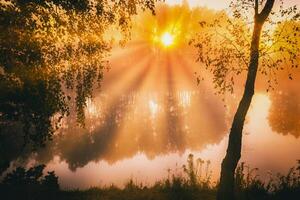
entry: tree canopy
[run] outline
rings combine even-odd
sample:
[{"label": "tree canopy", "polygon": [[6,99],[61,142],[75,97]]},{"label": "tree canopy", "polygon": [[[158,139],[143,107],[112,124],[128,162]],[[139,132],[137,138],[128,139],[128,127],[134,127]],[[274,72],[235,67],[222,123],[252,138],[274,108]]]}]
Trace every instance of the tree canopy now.
[{"label": "tree canopy", "polygon": [[113,46],[118,42],[122,44],[130,38],[131,20],[132,16],[137,14],[139,10],[149,10],[153,15],[156,0],[121,0],[115,1],[107,0],[6,0],[0,2],[0,125],[0,152],[4,152],[8,149],[15,149],[0,156],[0,174],[9,167],[9,163],[27,151],[35,150],[53,138],[55,131],[62,126],[62,119],[69,115],[74,115],[79,125],[85,127],[85,115],[84,110],[88,98],[92,97],[93,91],[100,86],[104,71],[109,69],[107,58]]},{"label": "tree canopy", "polygon": [[0,101],[0,127],[2,133],[19,124],[24,134],[25,145],[30,142],[36,145],[43,145],[46,140],[51,139],[53,133],[60,125],[60,120],[72,111],[76,113],[78,123],[84,126],[84,108],[86,104],[86,99],[91,96],[96,83],[100,85],[104,70],[108,68],[106,58],[113,44],[113,38],[110,37],[112,30],[118,30],[122,35],[122,41],[127,40],[129,36],[130,22],[131,16],[136,14],[139,9],[149,9],[154,13],[154,0],[109,1],[69,0],[9,0],[0,2],[0,25],[1,29],[0,40],[0,90],[1,94]]},{"label": "tree canopy", "polygon": [[[198,33],[196,37],[191,40],[191,44],[197,49],[198,53],[197,61],[203,64],[204,69],[212,72],[214,85],[220,95],[228,91],[232,93],[238,76],[247,72],[250,59],[249,48],[250,50],[253,26],[254,6],[254,0],[248,1],[232,1],[228,10],[217,17],[210,24],[203,20],[199,23],[202,30]],[[262,31],[259,52],[260,56],[259,69],[260,74],[265,76],[267,83],[267,91],[274,89],[278,81],[276,72],[280,70],[286,70],[288,73],[288,78],[292,80],[292,70],[300,66],[299,54],[300,50],[300,16],[298,8],[295,6],[285,8],[282,0],[279,2],[279,9],[271,12],[270,15],[265,23],[265,27]],[[198,82],[204,81],[204,77],[199,72],[198,77]],[[260,7],[264,5],[266,1],[259,1]]]}]

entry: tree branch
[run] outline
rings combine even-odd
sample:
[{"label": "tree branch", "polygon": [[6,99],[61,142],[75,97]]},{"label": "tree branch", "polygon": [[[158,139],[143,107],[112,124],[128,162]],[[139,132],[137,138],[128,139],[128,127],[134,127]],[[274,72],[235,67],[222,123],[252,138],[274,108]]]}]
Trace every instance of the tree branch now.
[{"label": "tree branch", "polygon": [[257,19],[260,23],[264,23],[267,18],[271,12],[275,2],[275,0],[267,0],[267,1],[261,13],[257,15],[259,16],[258,17]]},{"label": "tree branch", "polygon": [[258,0],[255,0],[255,17],[259,16],[258,15],[258,3],[259,5]]}]

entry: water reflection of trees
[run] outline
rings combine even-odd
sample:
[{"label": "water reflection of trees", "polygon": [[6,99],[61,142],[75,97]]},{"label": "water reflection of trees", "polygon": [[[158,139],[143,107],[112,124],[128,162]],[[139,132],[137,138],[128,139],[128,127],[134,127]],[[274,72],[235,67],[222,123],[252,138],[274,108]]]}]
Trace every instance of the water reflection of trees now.
[{"label": "water reflection of trees", "polygon": [[[186,149],[197,150],[201,150],[208,144],[217,143],[221,141],[227,131],[226,122],[225,109],[222,103],[218,102],[210,93],[203,90],[172,91],[169,87],[169,91],[153,92],[137,92],[139,83],[143,82],[143,77],[138,80],[133,81],[126,91],[128,95],[122,95],[115,97],[107,93],[101,93],[93,100],[88,100],[86,112],[87,116],[85,129],[74,125],[76,122],[76,117],[69,117],[64,122],[63,128],[55,136],[53,141],[47,144],[46,148],[40,150],[34,155],[37,160],[42,163],[48,163],[57,155],[68,163],[70,170],[75,170],[80,167],[83,167],[90,162],[104,160],[112,164],[119,160],[132,157],[138,153],[144,153],[150,160],[156,156],[166,154],[172,152],[183,153]],[[296,81],[288,81],[283,84],[278,86],[277,90],[270,94],[272,104],[268,118],[270,126],[274,131],[285,135],[289,134],[299,137],[299,104],[300,98]],[[14,149],[8,152],[7,156],[15,157],[13,152],[18,152],[18,147],[11,142],[7,145]],[[141,78],[147,68],[146,66],[141,72]],[[10,141],[19,141],[22,136],[14,138],[18,140],[8,140]],[[12,134],[13,137],[18,134]],[[18,128],[15,128],[17,133]]]},{"label": "water reflection of trees", "polygon": [[[132,92],[127,95],[123,95],[112,103],[112,98],[108,95],[100,95],[93,101],[88,104],[94,109],[87,108],[86,130],[67,124],[60,134],[57,134],[53,142],[39,152],[36,158],[42,162],[47,162],[53,159],[53,156],[59,155],[61,159],[67,162],[71,170],[75,170],[79,167],[82,167],[91,161],[105,160],[111,164],[121,159],[129,158],[138,153],[143,153],[150,159],[156,156],[172,152],[177,152],[182,153],[187,149],[199,150],[205,147],[207,144],[218,143],[224,136],[226,128],[225,121],[225,110],[222,104],[214,102],[199,91],[181,91],[183,92],[139,93]],[[207,109],[212,104],[215,106]],[[212,122],[213,118],[216,123]]]},{"label": "water reflection of trees", "polygon": [[273,131],[280,133],[284,135],[288,135],[289,134],[295,136],[297,139],[300,135],[300,102],[299,83],[297,80],[299,80],[299,76],[296,76],[296,80],[291,81],[286,81],[279,85],[276,89],[270,96],[272,102],[269,115],[269,123]]}]

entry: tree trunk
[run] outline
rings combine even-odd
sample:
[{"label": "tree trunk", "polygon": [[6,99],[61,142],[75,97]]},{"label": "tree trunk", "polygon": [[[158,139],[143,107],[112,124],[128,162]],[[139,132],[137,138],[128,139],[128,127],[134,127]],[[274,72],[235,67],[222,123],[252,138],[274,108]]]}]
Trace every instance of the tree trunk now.
[{"label": "tree trunk", "polygon": [[217,195],[217,200],[235,200],[234,189],[234,178],[235,170],[239,161],[241,154],[242,135],[245,118],[251,103],[254,92],[256,77],[258,68],[259,56],[259,47],[261,32],[263,25],[270,13],[273,7],[275,0],[268,0],[266,3],[264,8],[260,14],[258,14],[258,1],[255,1],[255,8],[254,27],[251,44],[250,55],[250,60],[248,68],[248,72],[245,86],[243,95],[236,112],[231,127],[226,155],[222,162],[221,171],[220,182]]}]

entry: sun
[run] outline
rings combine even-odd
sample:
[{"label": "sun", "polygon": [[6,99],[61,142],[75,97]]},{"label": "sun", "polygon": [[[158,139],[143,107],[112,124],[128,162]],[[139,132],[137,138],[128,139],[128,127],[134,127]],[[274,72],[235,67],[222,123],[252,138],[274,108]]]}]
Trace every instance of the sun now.
[{"label": "sun", "polygon": [[174,42],[174,37],[171,33],[167,32],[166,32],[162,34],[160,38],[160,40],[161,44],[165,47],[170,47]]}]

